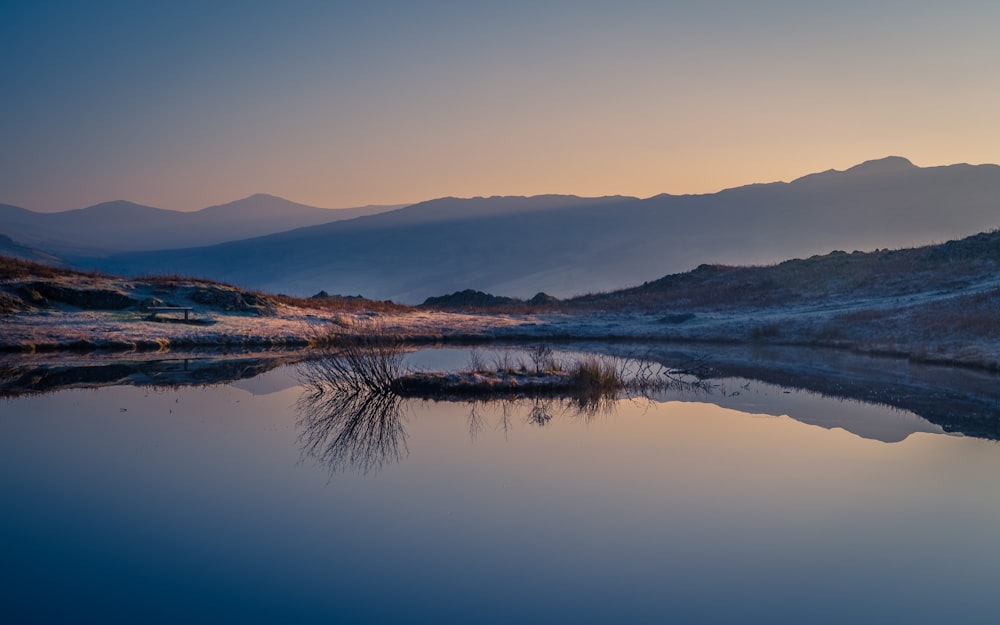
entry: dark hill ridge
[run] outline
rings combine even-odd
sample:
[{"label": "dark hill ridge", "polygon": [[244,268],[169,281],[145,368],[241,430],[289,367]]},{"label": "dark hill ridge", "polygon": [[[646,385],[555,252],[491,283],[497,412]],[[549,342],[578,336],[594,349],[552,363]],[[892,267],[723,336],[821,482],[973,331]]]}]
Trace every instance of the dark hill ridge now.
[{"label": "dark hill ridge", "polygon": [[482,309],[519,312],[529,305],[533,310],[566,311],[608,311],[624,309],[643,312],[682,311],[664,318],[664,322],[683,323],[695,317],[694,312],[756,310],[834,303],[844,305],[911,296],[945,297],[956,294],[1000,291],[1000,229],[936,245],[904,249],[849,253],[837,251],[804,259],[792,259],[768,266],[733,266],[704,264],[691,271],[668,275],[637,287],[561,300],[540,292],[528,301],[471,290],[427,298],[422,307],[445,310],[471,310]]},{"label": "dark hill ridge", "polygon": [[804,259],[794,259],[768,266],[738,266],[702,265],[692,271],[669,275],[637,287],[606,293],[583,296],[567,301],[569,305],[608,309],[621,308],[703,310],[782,307],[829,302],[848,302],[878,298],[892,298],[921,294],[1000,289],[1000,231],[992,231],[941,244],[916,248],[849,253],[837,251]]},{"label": "dark hill ridge", "polygon": [[752,185],[704,195],[661,195],[650,198],[547,196],[527,198],[443,198],[376,215],[198,249],[120,255],[82,265],[130,275],[161,272],[213,277],[246,287],[304,295],[324,290],[417,304],[430,296],[471,289],[526,299],[541,291],[563,298],[588,292],[619,289],[706,264],[761,265],[843,249],[901,248],[961,237],[1000,226],[1000,167],[993,165],[957,165],[921,168],[898,156],[870,161],[844,171],[828,171],[785,182]]},{"label": "dark hill ridge", "polygon": [[429,297],[420,306],[425,308],[441,310],[487,310],[491,309],[506,310],[517,309],[521,311],[529,309],[542,309],[551,308],[559,302],[558,298],[540,292],[528,300],[494,295],[471,289],[467,289],[447,295]]},{"label": "dark hill ridge", "polygon": [[358,217],[398,208],[398,206],[373,206],[345,209],[328,209],[304,205],[266,194],[256,194],[244,199],[191,212],[168,210],[122,201],[106,202],[85,208],[53,213],[38,213],[14,206],[0,204],[0,230],[20,244],[40,248],[56,254],[72,256],[103,255],[112,252],[194,247],[264,235],[291,229]]}]

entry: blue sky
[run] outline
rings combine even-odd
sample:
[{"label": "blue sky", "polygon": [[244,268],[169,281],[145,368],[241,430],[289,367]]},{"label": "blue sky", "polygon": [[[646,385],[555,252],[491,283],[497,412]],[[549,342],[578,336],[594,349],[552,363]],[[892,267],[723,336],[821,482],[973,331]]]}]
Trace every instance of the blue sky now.
[{"label": "blue sky", "polygon": [[70,209],[117,198],[186,211],[264,191],[310,204],[333,207],[417,201],[447,195],[574,193],[583,195],[709,192],[746,183],[784,179],[892,154],[905,155],[919,165],[1000,161],[1000,87],[994,77],[1000,54],[995,35],[1000,9],[996,2],[951,2],[423,2],[332,3],[328,2],[27,2],[5,7],[0,22],[2,97],[0,101],[0,201],[38,210]]}]

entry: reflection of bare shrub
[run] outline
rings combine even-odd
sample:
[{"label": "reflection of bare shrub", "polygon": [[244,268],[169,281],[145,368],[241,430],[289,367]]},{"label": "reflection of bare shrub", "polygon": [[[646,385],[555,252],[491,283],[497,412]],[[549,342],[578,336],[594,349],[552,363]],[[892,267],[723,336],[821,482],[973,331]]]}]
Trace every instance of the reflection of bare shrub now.
[{"label": "reflection of bare shrub", "polygon": [[398,462],[406,450],[406,434],[402,419],[401,398],[391,392],[374,390],[365,384],[354,386],[355,378],[343,376],[342,365],[321,361],[316,361],[303,364],[305,393],[300,397],[297,406],[300,416],[298,423],[302,430],[300,438],[304,454],[317,460],[336,472],[352,467],[363,473],[380,470],[385,464]]},{"label": "reflection of bare shrub", "polygon": [[362,324],[352,328],[350,332],[336,336],[336,344],[322,357],[305,362],[300,366],[306,391],[298,402],[303,452],[328,466],[333,473],[351,466],[364,473],[381,468],[386,463],[397,462],[406,448],[406,434],[403,426],[400,397],[392,391],[394,382],[403,372],[403,350],[400,341],[390,336],[375,324]]},{"label": "reflection of bare shrub", "polygon": [[549,408],[549,403],[541,400],[536,400],[530,410],[528,416],[528,422],[539,426],[543,426],[550,422],[553,418],[552,412]]}]

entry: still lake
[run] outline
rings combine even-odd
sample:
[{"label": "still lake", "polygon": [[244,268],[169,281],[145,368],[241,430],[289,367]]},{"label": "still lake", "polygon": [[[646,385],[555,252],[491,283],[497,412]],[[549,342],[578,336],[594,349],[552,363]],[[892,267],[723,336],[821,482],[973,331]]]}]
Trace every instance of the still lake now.
[{"label": "still lake", "polygon": [[[683,390],[646,399],[620,399],[595,410],[557,399],[475,403],[402,400],[372,422],[353,423],[345,438],[343,419],[330,422],[302,386],[301,369],[291,364],[249,379],[205,386],[116,386],[65,390],[0,400],[0,587],[5,623],[49,622],[600,623],[995,623],[1000,616],[1000,449],[994,441],[954,433],[899,408],[827,397],[811,391],[740,378],[715,379],[709,391]],[[452,359],[448,351],[412,354],[417,364]]]}]

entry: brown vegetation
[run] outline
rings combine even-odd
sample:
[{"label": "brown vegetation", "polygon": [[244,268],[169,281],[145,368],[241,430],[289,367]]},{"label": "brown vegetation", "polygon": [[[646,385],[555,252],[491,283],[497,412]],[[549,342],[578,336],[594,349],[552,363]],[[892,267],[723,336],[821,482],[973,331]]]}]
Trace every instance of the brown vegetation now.
[{"label": "brown vegetation", "polygon": [[65,276],[75,276],[96,278],[104,275],[97,272],[82,272],[69,269],[60,268],[36,262],[4,255],[0,255],[0,280],[11,280],[31,278],[53,278]]},{"label": "brown vegetation", "polygon": [[[279,305],[327,311],[360,312],[396,312],[408,310],[407,306],[355,297],[298,298],[285,295],[273,295],[254,290],[242,289],[227,283],[206,278],[171,274],[152,275],[129,280],[94,272],[82,272],[0,255],[0,314],[8,314],[26,310],[30,306],[48,307],[56,303],[88,310],[118,310],[126,308],[144,309],[149,305],[161,305],[168,299],[175,305],[194,303],[203,305],[215,310],[234,312],[249,312],[265,315],[275,314]],[[136,293],[144,287],[152,287],[152,297]]]},{"label": "brown vegetation", "polygon": [[271,296],[277,301],[288,306],[338,312],[356,312],[367,311],[383,313],[410,311],[411,307],[389,301],[381,301],[358,297],[333,296],[302,298],[280,294]]}]

